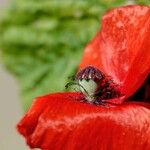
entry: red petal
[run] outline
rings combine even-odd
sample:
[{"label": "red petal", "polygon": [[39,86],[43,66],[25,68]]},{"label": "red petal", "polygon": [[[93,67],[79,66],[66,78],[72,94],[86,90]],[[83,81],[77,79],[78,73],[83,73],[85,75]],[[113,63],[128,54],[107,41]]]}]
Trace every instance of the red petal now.
[{"label": "red petal", "polygon": [[127,97],[133,94],[141,85],[149,73],[150,67],[150,7],[142,6],[135,6],[127,6],[115,9],[107,13],[103,18],[102,23],[102,27],[100,32],[98,32],[94,39],[89,43],[85,49],[81,63],[80,68],[86,67],[88,65],[92,65],[97,67],[104,72],[109,75],[113,77],[114,81],[121,85],[123,93]]},{"label": "red petal", "polygon": [[33,148],[40,148],[46,150],[100,150],[98,149],[105,150],[145,150],[150,150],[150,106],[142,104],[131,103],[110,107],[96,106],[80,102],[75,99],[80,95],[77,93],[58,93],[56,94],[51,94],[44,97],[39,97],[33,104],[31,108],[25,116],[20,122],[17,127],[19,132],[26,138],[28,144]]}]

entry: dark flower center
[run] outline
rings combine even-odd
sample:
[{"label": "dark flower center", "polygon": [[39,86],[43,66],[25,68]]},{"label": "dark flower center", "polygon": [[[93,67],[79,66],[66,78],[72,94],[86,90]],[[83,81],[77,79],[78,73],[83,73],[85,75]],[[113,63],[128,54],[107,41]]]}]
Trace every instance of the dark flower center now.
[{"label": "dark flower center", "polygon": [[119,87],[120,86],[115,83],[114,82],[111,77],[107,76],[102,72],[98,69],[92,66],[88,66],[84,68],[77,73],[74,79],[75,82],[70,82],[66,85],[72,85],[74,84],[79,85],[81,93],[84,95],[85,102],[86,101],[93,104],[93,103],[100,104],[101,104],[103,100],[104,103],[104,100],[121,97],[122,95],[120,92]]}]

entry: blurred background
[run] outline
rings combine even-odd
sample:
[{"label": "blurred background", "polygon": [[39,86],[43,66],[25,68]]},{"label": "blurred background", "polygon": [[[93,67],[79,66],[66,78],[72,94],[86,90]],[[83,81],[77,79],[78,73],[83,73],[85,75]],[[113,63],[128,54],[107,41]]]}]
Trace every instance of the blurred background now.
[{"label": "blurred background", "polygon": [[106,10],[116,7],[129,4],[143,4],[150,5],[150,0],[76,0],[0,0],[0,150],[29,150],[25,145],[24,140],[17,133],[15,129],[15,125],[23,114],[29,107],[33,99],[37,96],[46,94],[51,92],[66,91],[65,86],[68,80],[68,77],[72,76],[76,71],[82,55],[82,51],[85,46],[100,28],[100,23],[101,17]]}]

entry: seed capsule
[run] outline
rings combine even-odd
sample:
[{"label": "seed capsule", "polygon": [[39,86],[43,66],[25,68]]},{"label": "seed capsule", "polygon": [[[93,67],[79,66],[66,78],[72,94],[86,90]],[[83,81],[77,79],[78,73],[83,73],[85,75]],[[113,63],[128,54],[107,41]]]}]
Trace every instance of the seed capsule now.
[{"label": "seed capsule", "polygon": [[92,66],[87,66],[87,67],[83,69],[76,74],[75,79],[78,83],[80,87],[81,92],[82,92],[85,97],[86,100],[90,103],[101,103],[102,101],[103,100],[110,99],[121,96],[121,94],[117,88],[118,86],[119,85],[115,84],[111,78],[107,76],[98,69]]}]

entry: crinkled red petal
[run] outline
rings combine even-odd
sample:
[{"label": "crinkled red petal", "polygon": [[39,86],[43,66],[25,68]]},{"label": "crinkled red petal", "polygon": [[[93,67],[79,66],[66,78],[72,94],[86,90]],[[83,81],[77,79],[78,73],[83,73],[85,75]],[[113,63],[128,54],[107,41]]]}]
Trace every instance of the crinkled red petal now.
[{"label": "crinkled red petal", "polygon": [[18,130],[26,139],[28,145],[32,148],[40,148],[44,150],[109,150],[150,150],[150,106],[138,103],[128,103],[120,105],[113,105],[108,107],[91,105],[91,104],[82,103],[75,99],[79,98],[79,93],[57,93],[37,98],[30,109],[17,126]]},{"label": "crinkled red petal", "polygon": [[97,67],[108,75],[112,76],[115,82],[119,84],[122,88],[122,92],[124,93],[126,97],[131,96],[142,84],[149,73],[150,67],[150,7],[146,6],[139,6],[134,5],[128,6],[118,8],[110,11],[103,17],[101,30],[87,46],[84,51],[83,57],[79,68],[87,67],[85,66],[90,65]]}]

